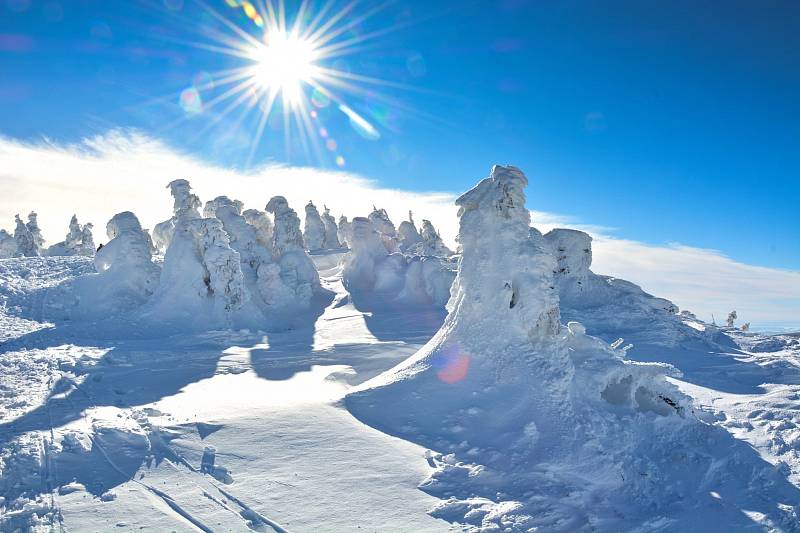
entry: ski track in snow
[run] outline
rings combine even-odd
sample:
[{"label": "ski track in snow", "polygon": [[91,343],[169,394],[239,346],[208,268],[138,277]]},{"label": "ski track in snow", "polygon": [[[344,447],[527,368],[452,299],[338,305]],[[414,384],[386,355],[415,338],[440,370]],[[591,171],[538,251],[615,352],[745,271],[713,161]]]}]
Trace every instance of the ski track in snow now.
[{"label": "ski track in snow", "polygon": [[[337,508],[332,502],[273,499],[274,493],[320,495],[308,487],[318,465],[296,471],[256,472],[244,465],[255,462],[261,448],[232,439],[231,432],[246,433],[250,419],[264,418],[274,424],[275,438],[285,438],[287,456],[308,453],[309,434],[294,433],[276,417],[280,413],[307,413],[311,421],[333,409],[349,420],[349,415],[335,404],[349,387],[376,375],[415,352],[438,329],[443,313],[358,310],[342,286],[337,268],[322,270],[323,284],[337,295],[314,326],[306,330],[263,335],[251,332],[216,332],[178,339],[100,339],[91,336],[91,329],[56,327],[40,322],[46,289],[90,270],[86,258],[40,259],[0,261],[0,447],[10,450],[0,454],[0,478],[19,480],[14,487],[0,481],[0,531],[27,521],[41,530],[67,531],[145,523],[144,529],[275,531],[335,531],[358,524],[359,515],[396,520],[374,530],[448,531],[448,521],[414,515],[430,511],[437,500],[410,485],[403,487],[407,502],[394,499],[383,503],[398,508],[383,514],[369,508]],[[697,354],[637,345],[630,357],[668,361],[684,371],[684,378],[674,380],[734,436],[749,443],[793,483],[800,487],[800,345],[793,336],[776,337],[730,332],[743,349],[735,353]],[[115,473],[115,480],[89,479],[105,489],[102,497],[82,491],[59,493],[68,480],[58,466],[67,455],[59,443],[69,431],[81,433],[91,439],[91,446]],[[430,455],[427,460],[410,445],[391,449],[394,440],[354,421],[352,426],[386,444],[386,457],[417,457],[419,464],[405,458],[412,478],[443,464],[441,456]],[[244,466],[229,473],[221,463],[220,477],[231,476],[228,484],[194,466],[205,443],[226,435],[228,440],[217,444],[216,459]],[[12,447],[27,435],[33,437],[38,473],[29,473]],[[150,450],[128,448],[126,429],[113,430],[115,421],[130,420],[149,442]],[[351,505],[368,505],[365,493],[379,487],[382,473],[378,470],[349,496]],[[331,457],[355,469],[361,460],[359,448],[332,452]],[[200,399],[215,394],[219,405],[194,409],[188,399]],[[143,455],[136,469],[127,464],[136,453]],[[94,431],[111,423],[110,438]],[[762,351],[769,342],[778,342],[774,351]],[[295,509],[298,504],[321,509]],[[651,523],[654,530],[670,528]]]}]

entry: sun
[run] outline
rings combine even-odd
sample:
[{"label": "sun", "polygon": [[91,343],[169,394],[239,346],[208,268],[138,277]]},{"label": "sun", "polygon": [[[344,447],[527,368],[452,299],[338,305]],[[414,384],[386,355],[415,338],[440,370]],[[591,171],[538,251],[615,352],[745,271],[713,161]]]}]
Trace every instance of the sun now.
[{"label": "sun", "polygon": [[251,68],[251,76],[255,83],[263,90],[273,93],[280,93],[284,102],[293,105],[298,105],[302,94],[303,85],[312,83],[319,68],[314,62],[320,57],[311,40],[303,39],[295,33],[274,29],[264,35],[264,43],[254,47],[250,53],[250,59],[255,63]]}]

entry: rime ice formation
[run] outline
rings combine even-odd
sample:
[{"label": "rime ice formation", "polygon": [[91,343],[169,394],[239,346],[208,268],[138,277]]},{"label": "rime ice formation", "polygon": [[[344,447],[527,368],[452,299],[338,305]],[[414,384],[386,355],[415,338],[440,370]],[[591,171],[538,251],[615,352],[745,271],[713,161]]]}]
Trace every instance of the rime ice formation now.
[{"label": "rime ice formation", "polygon": [[47,306],[47,313],[55,319],[101,319],[138,308],[148,300],[155,290],[158,284],[160,269],[153,261],[149,240],[142,229],[136,215],[127,211],[114,215],[105,228],[109,242],[95,254],[94,261],[96,272],[77,277],[70,283],[60,287],[58,292],[52,295]]},{"label": "rime ice formation", "polygon": [[324,248],[325,234],[325,225],[316,207],[310,200],[305,207],[305,223],[303,237],[306,249],[310,251],[319,251]]},{"label": "rime ice formation", "polygon": [[219,196],[205,203],[203,210],[203,218],[212,218],[216,216],[216,211],[219,206],[225,206],[234,210],[237,215],[242,213],[244,205],[240,200],[232,200],[226,196]]},{"label": "rime ice formation", "polygon": [[[727,456],[728,435],[702,424],[691,415],[691,401],[665,378],[678,373],[667,365],[625,361],[623,352],[585,333],[585,328],[575,321],[560,327],[558,296],[553,277],[558,263],[542,243],[531,239],[528,210],[524,209],[526,178],[517,168],[496,166],[488,177],[458,199],[460,223],[458,238],[462,252],[445,322],[430,342],[419,352],[395,368],[371,380],[346,397],[347,407],[359,418],[374,427],[453,455],[430,457],[437,470],[422,487],[433,494],[447,495],[461,477],[469,480],[432,512],[435,516],[480,527],[508,530],[631,530],[663,512],[689,520],[708,504],[689,495],[706,496],[710,486],[724,485],[731,490],[754,490],[748,484],[755,470],[731,477],[717,469],[717,461]],[[638,503],[636,513],[629,506],[632,499]]]},{"label": "rime ice formation", "polygon": [[26,225],[33,239],[37,251],[37,255],[41,255],[44,250],[44,242],[45,242],[38,224],[38,216],[36,212],[32,211],[28,215],[28,221]]},{"label": "rime ice formation", "polygon": [[727,345],[731,342],[715,328],[696,329],[686,324],[695,319],[691,316],[680,314],[677,306],[669,300],[652,296],[633,283],[608,276],[598,275],[590,270],[592,260],[591,237],[584,232],[568,229],[553,229],[541,238],[551,250],[556,260],[554,271],[554,280],[559,293],[561,313],[565,320],[573,320],[581,322],[591,334],[610,342],[621,337],[628,341],[632,341],[635,347],[654,346],[675,346],[682,343],[722,343]]},{"label": "rime ice formation", "polygon": [[16,250],[15,255],[19,257],[34,257],[40,255],[35,238],[28,227],[17,214],[15,217],[15,221],[16,225],[14,233],[14,239],[16,243]]},{"label": "rime ice formation", "polygon": [[449,257],[453,255],[453,253],[444,243],[439,234],[434,227],[432,223],[428,220],[423,219],[421,231],[422,247],[421,255],[435,256],[440,257]]},{"label": "rime ice formation", "polygon": [[368,217],[374,228],[380,236],[386,250],[390,253],[399,251],[399,245],[396,228],[390,219],[385,209],[379,209],[373,206],[373,210]]},{"label": "rime ice formation", "polygon": [[173,216],[169,219],[156,225],[153,231],[152,238],[154,245],[160,252],[164,252],[169,245],[179,217],[190,218],[200,218],[200,214],[198,210],[201,204],[199,198],[191,192],[191,187],[188,181],[184,179],[178,179],[172,181],[167,185],[173,197]]},{"label": "rime ice formation", "polygon": [[357,296],[364,297],[372,294],[382,301],[394,301],[406,304],[443,306],[449,298],[451,285],[455,276],[452,264],[439,258],[389,252],[382,234],[376,230],[372,221],[367,218],[357,217],[352,220],[352,233],[349,253],[344,257],[342,276],[346,288]]},{"label": "rime ice formation", "polygon": [[155,320],[176,321],[198,327],[204,327],[209,324],[222,324],[231,325],[234,313],[242,307],[246,300],[243,277],[239,254],[231,248],[228,235],[223,229],[222,222],[215,218],[200,218],[195,216],[198,203],[192,202],[177,210],[173,234],[165,254],[159,286],[150,302],[147,314]]},{"label": "rime ice formation", "polygon": [[47,251],[47,255],[52,256],[71,256],[75,255],[94,256],[95,249],[92,231],[93,226],[90,222],[82,226],[79,223],[76,215],[73,215],[69,224],[69,231],[65,238],[65,240],[49,247]]},{"label": "rime ice formation", "polygon": [[338,237],[339,241],[342,245],[346,247],[350,247],[352,239],[352,224],[345,215],[341,215],[338,222]]},{"label": "rime ice formation", "polygon": [[258,242],[267,249],[270,249],[272,245],[273,231],[273,224],[268,214],[257,209],[248,209],[242,212],[242,213],[247,223],[255,228]]},{"label": "rime ice formation", "polygon": [[295,211],[290,208],[285,198],[281,196],[275,196],[267,203],[266,210],[272,214],[274,222],[272,252],[273,259],[279,267],[279,277],[281,282],[293,295],[295,304],[301,307],[308,307],[313,294],[321,291],[319,275],[313,262],[304,249],[303,236],[300,229],[300,221]]},{"label": "rime ice formation", "polygon": [[17,251],[17,244],[15,240],[13,235],[9,234],[5,229],[0,229],[0,259],[6,258],[10,258],[15,256]]},{"label": "rime ice formation", "polygon": [[401,222],[398,228],[399,242],[400,250],[404,252],[408,251],[423,241],[417,229],[413,220],[413,216],[411,211],[409,211],[409,216],[408,220]]},{"label": "rime ice formation", "polygon": [[726,319],[726,323],[727,327],[731,328],[734,327],[735,320],[738,318],[736,310],[732,310],[728,315]]},{"label": "rime ice formation", "polygon": [[325,249],[331,250],[340,249],[342,246],[338,237],[338,227],[335,219],[330,213],[328,207],[324,205],[324,211],[321,216],[325,229],[325,237],[323,245]]}]

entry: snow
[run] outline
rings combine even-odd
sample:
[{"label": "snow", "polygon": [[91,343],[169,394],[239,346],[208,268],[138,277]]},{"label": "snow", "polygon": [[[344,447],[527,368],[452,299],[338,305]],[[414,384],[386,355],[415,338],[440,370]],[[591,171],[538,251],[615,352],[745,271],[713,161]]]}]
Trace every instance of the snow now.
[{"label": "snow", "polygon": [[[714,326],[629,282],[593,273],[589,235],[569,230],[536,231],[525,208],[527,180],[519,169],[500,166],[459,200],[459,256],[446,248],[429,222],[418,231],[410,215],[396,230],[383,209],[336,225],[324,209],[322,249],[306,253],[299,217],[282,196],[271,198],[264,213],[222,196],[202,204],[186,180],[172,181],[173,215],[154,235],[165,256],[155,257],[151,239],[132,212],[118,213],[106,226],[109,241],[93,258],[80,255],[0,258],[0,530],[102,531],[131,528],[158,531],[682,531],[800,531],[800,336],[788,333],[774,335]],[[63,244],[78,242],[77,217]],[[33,232],[20,221],[34,246]]]},{"label": "snow", "polygon": [[54,244],[47,249],[46,255],[51,256],[63,256],[76,255],[93,256],[95,252],[95,245],[92,231],[94,226],[90,223],[80,225],[76,215],[73,215],[69,224],[69,231],[66,236],[64,241]]}]

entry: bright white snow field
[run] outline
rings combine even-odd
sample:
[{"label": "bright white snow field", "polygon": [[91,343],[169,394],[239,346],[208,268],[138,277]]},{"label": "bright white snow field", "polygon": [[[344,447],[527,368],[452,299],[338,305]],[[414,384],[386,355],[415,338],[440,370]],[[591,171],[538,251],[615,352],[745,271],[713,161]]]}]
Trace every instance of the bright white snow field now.
[{"label": "bright white snow field", "polygon": [[[511,531],[800,531],[800,334],[765,335],[712,325],[629,282],[592,272],[591,236],[562,228],[543,234],[532,226],[525,196],[535,205],[535,191],[519,168],[499,166],[459,199],[458,251],[448,249],[429,220],[417,227],[412,214],[397,226],[377,205],[371,213],[330,213],[321,198],[304,206],[304,223],[282,195],[247,210],[241,202],[221,195],[202,204],[187,180],[171,181],[172,212],[150,233],[132,212],[118,213],[106,226],[107,239],[98,239],[73,216],[65,241],[46,247],[34,216],[1,239],[8,258],[0,259],[0,531]],[[94,255],[94,239],[105,245]]]}]

